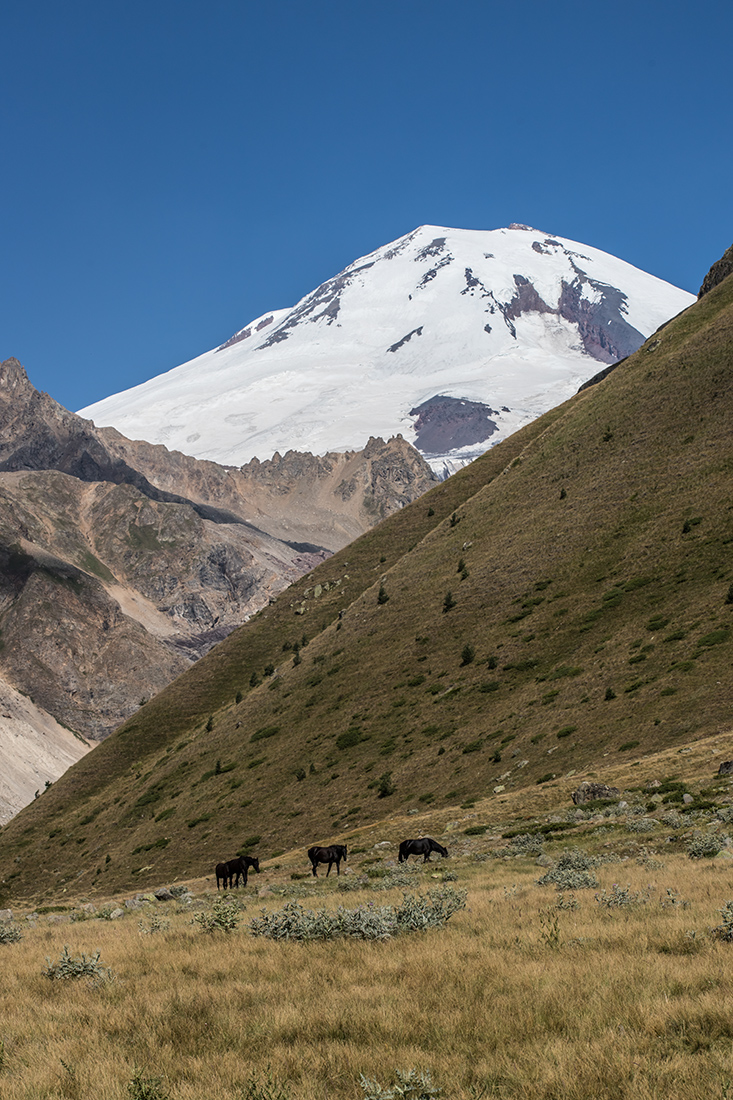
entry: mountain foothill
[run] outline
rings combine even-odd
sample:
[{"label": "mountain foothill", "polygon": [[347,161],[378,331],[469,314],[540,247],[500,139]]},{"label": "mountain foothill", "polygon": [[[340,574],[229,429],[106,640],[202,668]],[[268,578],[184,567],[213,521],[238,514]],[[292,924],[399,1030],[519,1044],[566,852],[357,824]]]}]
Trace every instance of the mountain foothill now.
[{"label": "mountain foothill", "polygon": [[419,454],[402,439],[371,439],[362,450],[316,456],[291,451],[240,469],[204,462],[159,446],[127,440],[112,428],[99,429],[33,388],[20,362],[9,358],[0,367],[0,825],[99,740],[105,737],[226,635],[274,598],[282,589],[390,513],[420,496],[437,479]]},{"label": "mountain foothill", "polygon": [[[5,896],[50,896],[72,882],[89,897],[209,872],[221,857],[255,848],[261,859],[315,842],[357,842],[360,829],[389,816],[430,809],[436,824],[447,826],[457,803],[553,788],[559,801],[583,780],[600,781],[620,760],[642,765],[658,753],[684,753],[692,743],[730,732],[733,680],[733,277],[725,275],[599,380],[502,440],[460,471],[393,512],[269,598],[249,619],[140,707],[110,735],[2,828],[0,878]],[[121,492],[144,519],[137,531],[158,530],[147,517],[161,504],[129,482],[84,481],[58,470],[6,472],[4,479],[43,479],[45,503],[32,523],[58,532],[46,555],[74,540],[59,520],[73,513],[92,517],[100,499]],[[32,571],[45,599],[81,583],[78,573],[31,553],[29,533],[17,550],[12,573],[27,585]],[[98,615],[108,614],[102,591],[107,593],[98,571],[74,564],[98,586]],[[182,511],[176,524],[209,523],[188,503],[170,505]],[[114,542],[116,525],[129,533],[131,510],[111,522],[105,545]],[[223,491],[215,507],[233,508]],[[186,535],[155,536],[160,545]],[[49,507],[46,483],[59,503]]]}]

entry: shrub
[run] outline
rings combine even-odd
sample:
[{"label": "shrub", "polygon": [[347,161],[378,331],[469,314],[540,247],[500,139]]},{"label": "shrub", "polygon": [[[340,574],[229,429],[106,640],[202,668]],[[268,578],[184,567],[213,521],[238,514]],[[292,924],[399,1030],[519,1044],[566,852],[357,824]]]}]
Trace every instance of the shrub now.
[{"label": "shrub", "polygon": [[261,834],[255,834],[245,839],[237,853],[238,856],[242,856],[248,854],[250,850],[260,842],[261,838]]},{"label": "shrub", "polygon": [[382,798],[387,797],[393,794],[395,790],[395,786],[392,780],[392,772],[389,771],[382,774],[377,781],[377,797]]},{"label": "shrub", "polygon": [[461,666],[466,666],[473,662],[475,658],[475,649],[472,645],[467,643],[463,648],[461,654]]},{"label": "shrub", "polygon": [[238,904],[225,898],[217,898],[211,910],[198,912],[191,921],[197,924],[207,933],[212,933],[219,931],[229,933],[236,930],[241,918],[240,908]]},{"label": "shrub", "polygon": [[701,646],[709,647],[723,643],[728,641],[730,637],[730,630],[727,628],[720,628],[709,633],[700,638],[697,644]]},{"label": "shrub", "polygon": [[571,725],[565,726],[558,730],[556,736],[559,740],[569,736],[576,731],[577,727],[578,726]]},{"label": "shrub", "polygon": [[138,925],[141,935],[153,935],[153,934],[166,931],[170,925],[170,921],[155,913],[150,914],[149,923],[146,925],[144,921],[140,920]]},{"label": "shrub", "polygon": [[403,1098],[410,1100],[432,1100],[440,1095],[442,1090],[433,1083],[429,1072],[417,1072],[414,1068],[404,1072],[397,1070],[395,1074],[396,1082],[392,1087],[384,1088],[375,1080],[360,1075],[360,1083],[365,1095],[365,1100],[399,1100]]},{"label": "shrub", "polygon": [[543,853],[544,845],[543,838],[539,835],[525,834],[521,834],[510,838],[509,845],[515,855],[533,855],[538,856]]},{"label": "shrub", "polygon": [[721,837],[709,834],[704,836],[700,835],[692,838],[687,847],[687,854],[690,859],[714,858],[722,849],[723,843]]},{"label": "shrub", "polygon": [[595,895],[595,900],[599,906],[606,908],[624,908],[634,906],[645,900],[640,892],[632,892],[629,884],[624,888],[620,887],[618,883],[614,883],[609,894],[605,889]]},{"label": "shrub", "polygon": [[377,604],[381,605],[385,604],[390,598],[385,589],[383,583],[379,589],[377,600]]},{"label": "shrub", "polygon": [[357,727],[352,727],[340,734],[336,739],[336,745],[338,749],[343,750],[359,744],[362,739],[361,731]]},{"label": "shrub", "polygon": [[733,901],[727,901],[718,912],[720,912],[722,919],[722,923],[711,930],[712,937],[728,942],[733,942]]},{"label": "shrub", "polygon": [[0,944],[7,944],[19,942],[22,938],[22,932],[20,928],[12,924],[0,924]]},{"label": "shrub", "polygon": [[70,955],[68,945],[65,945],[57,963],[53,963],[49,957],[46,958],[47,965],[42,971],[42,975],[52,980],[77,979],[85,977],[91,978],[96,984],[112,980],[113,975],[109,969],[99,964],[100,954],[98,950],[94,955],[88,956],[83,953],[76,959]]},{"label": "shrub", "polygon": [[627,830],[633,833],[647,833],[652,831],[656,825],[656,820],[646,817],[642,817],[639,819],[632,818],[626,820],[626,826]]},{"label": "shrub", "polygon": [[579,848],[565,850],[554,865],[536,884],[541,885],[555,885],[558,891],[567,891],[590,888],[597,888],[599,884],[592,869],[598,865],[598,859]]},{"label": "shrub", "polygon": [[264,1078],[260,1078],[252,1069],[248,1082],[242,1090],[241,1100],[290,1100],[290,1095],[286,1087],[279,1082],[273,1076],[271,1068],[268,1064]]},{"label": "shrub", "polygon": [[369,940],[385,940],[397,934],[442,927],[455,912],[465,907],[466,892],[457,890],[451,886],[442,886],[424,895],[404,894],[400,906],[379,906],[369,903],[350,910],[340,905],[336,912],[306,910],[296,901],[289,902],[282,909],[271,912],[263,910],[262,915],[250,920],[250,934],[276,940],[328,940],[345,937]]},{"label": "shrub", "polygon": [[615,692],[612,687],[609,686],[606,690],[604,698],[607,701],[613,700],[617,697]]},{"label": "shrub", "polygon": [[443,613],[447,612],[456,606],[456,602],[452,595],[452,593],[449,589],[445,594],[443,602]]},{"label": "shrub", "polygon": [[269,725],[258,729],[250,736],[250,742],[255,742],[263,739],[267,739],[277,735],[280,731],[280,725]]},{"label": "shrub", "polygon": [[127,1091],[132,1100],[167,1100],[168,1094],[163,1089],[161,1076],[144,1076],[142,1070],[135,1069],[131,1080],[127,1086]]}]

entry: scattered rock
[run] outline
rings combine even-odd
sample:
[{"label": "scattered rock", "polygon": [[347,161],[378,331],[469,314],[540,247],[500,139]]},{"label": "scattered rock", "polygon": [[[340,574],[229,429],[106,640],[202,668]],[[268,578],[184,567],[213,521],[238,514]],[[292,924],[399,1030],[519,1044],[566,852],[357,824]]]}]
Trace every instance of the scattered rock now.
[{"label": "scattered rock", "polygon": [[620,789],[603,784],[584,781],[571,796],[573,803],[577,805],[596,800],[613,800],[620,799],[621,793]]},{"label": "scattered rock", "polygon": [[12,910],[8,909],[0,909],[0,922],[7,922],[12,920]]},{"label": "scattered rock", "polygon": [[65,913],[60,914],[58,913],[54,913],[47,916],[47,922],[54,925],[70,923],[71,918],[69,914]]},{"label": "scattered rock", "polygon": [[683,796],[683,803],[687,805],[691,805],[693,803],[694,799],[692,795],[685,793]]},{"label": "scattered rock", "polygon": [[80,907],[82,911],[93,915],[96,911],[96,907],[91,903],[85,903]]},{"label": "scattered rock", "polygon": [[381,849],[385,849],[391,847],[392,847],[392,842],[384,840],[384,841],[376,843],[373,847],[373,850]]},{"label": "scattered rock", "polygon": [[718,770],[718,775],[726,775],[733,774],[733,760],[729,760],[721,763]]},{"label": "scattered rock", "polygon": [[120,918],[124,916],[124,909],[117,907],[110,912],[109,917],[110,920],[115,920]]},{"label": "scattered rock", "polygon": [[154,890],[154,897],[159,901],[167,901],[175,899],[175,895],[166,887],[162,887]]},{"label": "scattered rock", "polygon": [[648,784],[648,788],[651,789],[660,787],[662,785],[660,780],[654,779]]},{"label": "scattered rock", "polygon": [[137,897],[135,898],[129,898],[124,901],[124,905],[126,909],[132,910],[136,910],[142,908],[143,904],[142,900]]}]

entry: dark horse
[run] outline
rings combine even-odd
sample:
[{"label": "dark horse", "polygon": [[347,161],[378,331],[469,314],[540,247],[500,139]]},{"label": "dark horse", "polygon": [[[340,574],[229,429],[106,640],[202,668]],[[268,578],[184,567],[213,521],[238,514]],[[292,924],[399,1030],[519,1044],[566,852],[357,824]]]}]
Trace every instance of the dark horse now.
[{"label": "dark horse", "polygon": [[328,863],[327,878],[329,874],[333,863],[335,863],[337,868],[337,874],[340,875],[340,864],[341,860],[347,861],[347,845],[334,845],[326,847],[314,846],[308,849],[308,856],[312,865],[312,875],[317,878],[317,865],[320,863]]},{"label": "dark horse", "polygon": [[217,890],[220,886],[220,880],[223,881],[224,888],[238,887],[240,876],[243,876],[243,884],[246,888],[248,877],[248,871],[251,867],[256,873],[260,873],[259,861],[257,857],[244,856],[217,864],[215,871],[217,882]]},{"label": "dark horse", "polygon": [[436,851],[444,858],[448,856],[448,850],[432,838],[426,837],[416,839],[410,839],[402,841],[400,845],[398,859],[400,863],[406,861],[410,855],[424,855],[424,862],[428,862],[431,852]]}]

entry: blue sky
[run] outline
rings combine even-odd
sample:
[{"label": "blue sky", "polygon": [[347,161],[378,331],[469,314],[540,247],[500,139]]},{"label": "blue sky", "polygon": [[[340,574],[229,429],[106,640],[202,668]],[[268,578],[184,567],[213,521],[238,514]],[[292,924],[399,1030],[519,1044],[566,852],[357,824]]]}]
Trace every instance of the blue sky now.
[{"label": "blue sky", "polygon": [[273,0],[256,4],[250,0],[108,0],[27,0],[3,6],[0,19],[3,65],[0,117],[2,224],[0,279],[0,358],[19,357],[36,385],[73,410],[160,373],[216,345],[261,312],[289,305],[358,257],[424,223],[490,229],[518,221],[601,248],[695,293],[708,267],[733,242],[733,145],[730,76],[733,4],[668,0],[562,0],[496,4],[490,0]]}]

